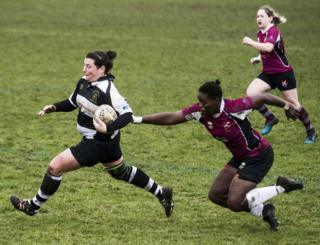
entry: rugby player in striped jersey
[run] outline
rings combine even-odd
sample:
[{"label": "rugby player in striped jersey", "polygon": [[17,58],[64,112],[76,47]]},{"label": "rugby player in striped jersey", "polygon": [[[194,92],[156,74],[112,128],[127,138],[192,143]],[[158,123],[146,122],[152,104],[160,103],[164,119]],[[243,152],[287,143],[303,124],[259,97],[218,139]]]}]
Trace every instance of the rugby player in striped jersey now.
[{"label": "rugby player in striped jersey", "polygon": [[[32,199],[22,199],[15,196],[10,197],[12,205],[18,210],[30,215],[35,215],[46,201],[55,194],[59,187],[64,173],[86,167],[91,167],[101,162],[107,172],[115,179],[124,181],[144,189],[157,197],[164,208],[167,218],[171,215],[173,208],[173,204],[172,197],[173,193],[171,188],[161,186],[157,183],[139,168],[127,165],[124,161],[120,146],[120,129],[124,127],[132,121],[132,111],[126,99],[120,94],[115,86],[114,81],[115,77],[110,74],[116,54],[114,51],[95,51],[87,54],[84,60],[83,71],[84,75],[78,82],[74,91],[69,98],[57,103],[45,106],[38,114],[40,116],[54,112],[68,112],[77,109],[79,110],[77,118],[77,129],[82,136],[82,140],[78,144],[64,150],[51,160],[38,191]],[[118,116],[116,120],[108,126],[100,120],[93,121],[94,117],[94,112],[101,104],[108,104],[114,108]]]}]

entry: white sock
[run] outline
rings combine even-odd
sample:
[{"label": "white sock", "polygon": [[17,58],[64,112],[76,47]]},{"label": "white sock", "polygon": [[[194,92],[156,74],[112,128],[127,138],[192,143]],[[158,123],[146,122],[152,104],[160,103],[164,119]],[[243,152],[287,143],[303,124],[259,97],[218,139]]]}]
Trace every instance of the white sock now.
[{"label": "white sock", "polygon": [[283,187],[279,186],[267,186],[269,187],[256,188],[250,191],[246,194],[246,200],[247,198],[249,208],[251,209],[251,208],[263,203],[277,195],[282,193],[286,190]]},{"label": "white sock", "polygon": [[257,205],[251,208],[250,211],[251,214],[257,217],[262,217],[262,213],[264,206],[263,204],[258,204],[260,205]]}]

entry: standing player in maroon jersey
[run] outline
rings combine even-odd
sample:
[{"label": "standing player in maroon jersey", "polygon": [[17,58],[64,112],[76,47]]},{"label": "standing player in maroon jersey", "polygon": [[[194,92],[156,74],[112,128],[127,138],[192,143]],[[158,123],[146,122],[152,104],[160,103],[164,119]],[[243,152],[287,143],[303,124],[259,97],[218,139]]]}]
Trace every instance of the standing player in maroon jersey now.
[{"label": "standing player in maroon jersey", "polygon": [[[273,10],[270,6],[264,5],[259,8],[257,12],[257,22],[259,30],[258,30],[257,35],[258,41],[255,41],[248,37],[243,37],[243,44],[250,46],[256,49],[260,52],[259,56],[255,57],[250,60],[251,64],[256,64],[262,61],[263,67],[262,73],[250,83],[247,89],[247,95],[250,96],[277,88],[282,92],[284,99],[292,103],[295,107],[300,108],[300,114],[299,118],[305,126],[307,134],[305,141],[306,144],[313,144],[316,139],[316,134],[308,115],[307,111],[302,106],[299,102],[296,85],[296,81],[292,66],[289,63],[285,53],[284,43],[277,25],[286,22],[285,18]],[[263,136],[269,133],[274,125],[278,123],[278,119],[268,109],[265,105],[261,105],[257,110],[267,119],[261,133]]]},{"label": "standing player in maroon jersey", "polygon": [[222,91],[219,80],[204,83],[199,89],[198,94],[198,98],[199,102],[176,112],[163,112],[141,117],[133,116],[134,123],[142,123],[162,125],[172,125],[186,122],[192,119],[196,120],[205,126],[209,133],[215,138],[223,142],[233,155],[231,159],[220,172],[213,182],[208,195],[209,199],[220,206],[228,208],[235,212],[245,211],[262,218],[269,224],[272,229],[276,230],[279,224],[275,216],[275,209],[273,205],[265,203],[269,199],[281,193],[303,188],[303,183],[278,176],[275,186],[269,186],[260,188],[256,188],[257,184],[262,180],[272,166],[274,155],[270,143],[251,127],[250,121],[246,118],[246,114],[252,110],[257,108],[263,104],[267,104],[284,108],[287,118],[296,119],[299,113],[292,104],[268,93],[258,94],[237,99],[226,99],[222,97]]}]

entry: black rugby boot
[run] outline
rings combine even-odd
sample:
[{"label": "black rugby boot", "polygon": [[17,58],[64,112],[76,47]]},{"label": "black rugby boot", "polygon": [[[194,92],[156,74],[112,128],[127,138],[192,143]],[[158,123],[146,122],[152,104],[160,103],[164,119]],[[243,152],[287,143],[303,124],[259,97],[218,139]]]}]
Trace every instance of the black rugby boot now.
[{"label": "black rugby boot", "polygon": [[300,181],[292,180],[282,176],[280,176],[277,178],[276,185],[280,186],[284,188],[286,193],[296,190],[301,189],[303,189],[304,185],[302,181]]},{"label": "black rugby boot", "polygon": [[162,189],[162,193],[159,198],[160,203],[161,203],[165,210],[165,213],[167,217],[170,217],[173,211],[174,204],[173,203],[172,196],[173,198],[173,193],[172,188],[164,187]]},{"label": "black rugby boot", "polygon": [[262,215],[263,213],[263,220],[267,222],[272,230],[278,230],[279,222],[275,216],[275,207],[271,204],[265,204],[263,208]]},{"label": "black rugby boot", "polygon": [[23,212],[28,215],[31,216],[35,215],[38,211],[39,210],[34,210],[31,205],[31,201],[26,199],[19,199],[19,198],[15,196],[11,196],[10,199],[11,203],[14,207],[16,209],[22,212]]}]

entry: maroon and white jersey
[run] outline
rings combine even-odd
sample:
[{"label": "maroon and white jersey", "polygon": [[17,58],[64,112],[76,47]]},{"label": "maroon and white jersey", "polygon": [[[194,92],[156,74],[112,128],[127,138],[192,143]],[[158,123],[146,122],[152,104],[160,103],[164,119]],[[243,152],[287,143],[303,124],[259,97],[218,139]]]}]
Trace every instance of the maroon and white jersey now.
[{"label": "maroon and white jersey", "polygon": [[261,58],[262,58],[263,68],[263,72],[267,74],[274,74],[287,72],[292,70],[292,68],[288,61],[287,56],[286,58],[285,52],[284,43],[279,30],[276,26],[272,25],[264,31],[260,30],[259,30],[257,34],[258,42],[261,43],[271,43],[275,46],[274,47],[273,51],[269,53],[267,52],[260,52]]},{"label": "maroon and white jersey", "polygon": [[201,111],[199,102],[183,109],[182,112],[187,120],[195,119],[205,126],[211,135],[215,138],[223,142],[237,160],[242,160],[248,157],[252,157],[256,156],[263,151],[269,146],[269,142],[256,131],[252,128],[250,123],[246,116],[251,110],[253,105],[251,97],[245,97],[233,100],[227,99],[222,99],[219,113],[212,115],[208,115]]}]

